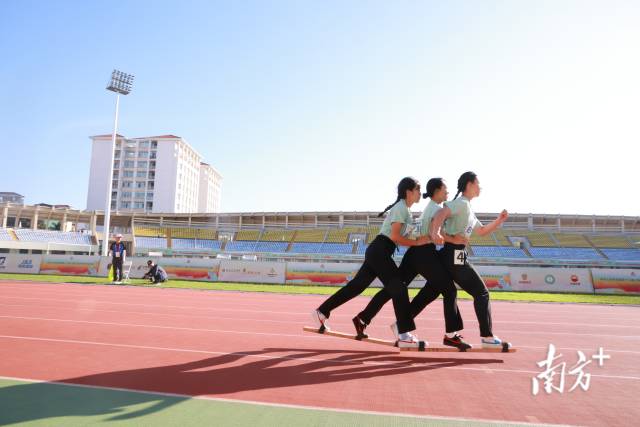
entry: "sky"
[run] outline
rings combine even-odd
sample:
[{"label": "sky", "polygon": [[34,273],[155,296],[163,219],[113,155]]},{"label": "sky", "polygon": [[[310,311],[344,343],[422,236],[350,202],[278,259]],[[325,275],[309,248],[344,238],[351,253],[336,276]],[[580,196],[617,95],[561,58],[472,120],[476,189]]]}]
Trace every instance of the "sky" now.
[{"label": "sky", "polygon": [[395,199],[397,182],[404,176],[414,176],[424,184],[431,177],[445,177],[453,197],[458,176],[469,169],[478,173],[483,193],[473,204],[476,211],[559,214],[640,215],[638,176],[640,149],[640,1],[332,1],[57,1],[1,0],[0,5],[0,165],[0,190],[22,193],[29,204],[43,202],[86,208],[91,146],[89,135],[112,133],[115,95],[105,89],[114,68],[136,75],[133,93],[121,99],[119,133],[131,137],[171,134],[182,136],[223,175],[222,212],[325,211],[380,211]]}]

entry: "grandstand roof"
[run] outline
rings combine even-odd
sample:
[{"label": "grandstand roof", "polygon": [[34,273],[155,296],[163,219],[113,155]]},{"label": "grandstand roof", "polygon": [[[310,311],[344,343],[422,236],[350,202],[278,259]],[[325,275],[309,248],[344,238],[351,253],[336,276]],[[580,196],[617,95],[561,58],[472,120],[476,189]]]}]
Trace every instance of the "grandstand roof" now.
[{"label": "grandstand roof", "polygon": [[[166,134],[168,135],[150,136],[141,137],[129,138],[132,139],[181,139],[181,137],[176,135]],[[106,134],[102,135],[98,135],[90,136],[90,138],[111,138],[113,134]],[[117,135],[118,138],[126,138],[124,135],[118,134]]]},{"label": "grandstand roof", "polygon": [[[103,135],[98,135],[90,136],[90,138],[110,138],[114,135],[112,134],[105,134]],[[124,135],[117,134],[115,135],[119,138],[125,138]]]},{"label": "grandstand roof", "polygon": [[[130,224],[133,220],[149,222],[185,222],[207,224],[217,223],[220,228],[229,227],[235,228],[276,227],[286,228],[336,226],[358,226],[379,225],[383,219],[377,217],[377,212],[358,211],[342,212],[335,211],[331,212],[263,212],[189,213],[142,213],[120,212],[116,210],[112,215],[112,223]],[[550,231],[593,233],[640,233],[640,216],[567,215],[547,214],[526,214],[512,213],[503,228],[513,228]],[[46,209],[51,218],[66,215],[77,216],[86,220],[95,215],[100,223],[104,214],[102,210],[94,211],[17,204],[9,202],[0,202],[0,208],[7,207],[9,216],[30,217],[38,210]],[[496,218],[497,213],[476,213],[480,221],[489,221]],[[415,217],[420,212],[414,212]]]},{"label": "grandstand roof", "polygon": [[180,138],[182,137],[169,134],[167,135],[151,136],[141,137],[131,138],[134,139],[182,139]]}]

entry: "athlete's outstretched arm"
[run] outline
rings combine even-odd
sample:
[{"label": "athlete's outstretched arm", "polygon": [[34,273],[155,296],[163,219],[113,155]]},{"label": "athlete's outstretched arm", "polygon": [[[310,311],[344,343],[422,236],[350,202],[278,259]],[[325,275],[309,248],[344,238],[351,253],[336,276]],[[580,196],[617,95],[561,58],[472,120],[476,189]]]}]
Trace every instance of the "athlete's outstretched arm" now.
[{"label": "athlete's outstretched arm", "polygon": [[495,220],[488,224],[477,228],[475,231],[479,236],[484,236],[489,234],[493,232],[503,224],[507,220],[508,216],[508,212],[504,209]]}]

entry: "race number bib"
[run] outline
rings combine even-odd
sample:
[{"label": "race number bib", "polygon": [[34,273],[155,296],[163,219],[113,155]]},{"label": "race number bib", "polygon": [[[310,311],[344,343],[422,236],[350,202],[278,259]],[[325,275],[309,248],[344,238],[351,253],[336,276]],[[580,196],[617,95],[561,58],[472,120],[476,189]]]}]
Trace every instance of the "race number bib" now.
[{"label": "race number bib", "polygon": [[466,252],[463,250],[454,250],[454,265],[464,265],[466,261]]},{"label": "race number bib", "polygon": [[115,257],[118,258],[120,257],[120,252],[115,252]]},{"label": "race number bib", "polygon": [[405,229],[404,236],[408,239],[413,240],[417,240],[419,236],[419,232],[418,228],[414,225],[412,224],[408,224]]}]

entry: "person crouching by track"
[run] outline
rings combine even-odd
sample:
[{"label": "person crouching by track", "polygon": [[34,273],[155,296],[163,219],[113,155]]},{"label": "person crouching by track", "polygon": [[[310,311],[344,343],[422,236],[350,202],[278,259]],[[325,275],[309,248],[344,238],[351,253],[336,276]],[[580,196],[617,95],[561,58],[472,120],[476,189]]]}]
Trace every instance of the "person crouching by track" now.
[{"label": "person crouching by track", "polygon": [[331,311],[362,293],[375,279],[379,278],[392,299],[398,327],[398,346],[402,348],[420,348],[420,340],[410,332],[415,330],[415,325],[410,315],[410,306],[407,285],[402,280],[398,267],[392,257],[398,245],[409,246],[424,245],[427,241],[427,237],[422,237],[417,240],[409,239],[413,221],[409,208],[420,199],[420,184],[410,176],[402,179],[398,185],[396,201],[390,205],[377,216],[382,217],[387,211],[390,211],[384,221],[379,234],[366,249],[364,262],[354,278],[311,313],[314,326],[320,330],[329,329],[327,320],[330,315]]},{"label": "person crouching by track", "polygon": [[121,242],[122,234],[115,234],[115,242],[112,243],[109,248],[109,253],[112,257],[112,261],[111,263],[113,270],[114,283],[118,284],[122,283],[123,269],[123,264],[125,260],[126,256],[126,251],[124,243]]},{"label": "person crouching by track", "polygon": [[147,263],[149,270],[143,277],[143,279],[148,279],[154,284],[159,284],[167,281],[168,276],[165,270],[157,264],[152,261],[153,260],[148,260]]},{"label": "person crouching by track", "polygon": [[[428,243],[421,246],[411,246],[404,256],[399,268],[402,275],[402,280],[408,286],[419,273],[427,282],[411,302],[410,307],[411,317],[415,319],[423,310],[442,293],[446,332],[442,344],[465,350],[471,348],[470,344],[466,343],[458,332],[463,329],[463,322],[457,304],[457,291],[452,279],[443,264],[440,253],[429,237]],[[446,201],[449,193],[443,178],[431,178],[427,184],[427,192],[423,194],[423,198],[431,198],[420,219],[420,236],[428,236],[432,219],[442,208],[442,203]],[[365,309],[352,319],[358,336],[368,337],[364,331],[374,317],[391,298],[385,289],[381,289],[371,300]],[[455,244],[465,244],[469,241],[463,236],[451,236],[444,234],[445,241]],[[396,334],[397,327],[395,323],[390,327]]]},{"label": "person crouching by track", "polygon": [[[476,315],[479,323],[481,339],[483,348],[510,348],[511,344],[503,341],[493,334],[489,291],[481,277],[468,260],[466,245],[445,242],[441,234],[441,227],[448,235],[457,235],[462,234],[469,239],[473,232],[481,236],[490,234],[503,224],[509,218],[506,209],[500,213],[497,219],[488,224],[484,225],[478,220],[473,211],[470,203],[472,199],[479,196],[481,191],[480,184],[476,174],[472,172],[465,172],[459,177],[457,185],[457,193],[453,201],[445,203],[445,207],[435,215],[430,228],[431,240],[438,244],[445,243],[442,250],[443,264],[452,278],[459,286],[473,297]],[[458,198],[459,193],[463,196]]]}]

